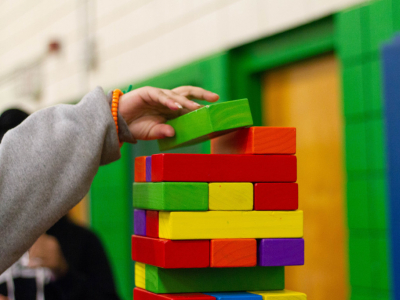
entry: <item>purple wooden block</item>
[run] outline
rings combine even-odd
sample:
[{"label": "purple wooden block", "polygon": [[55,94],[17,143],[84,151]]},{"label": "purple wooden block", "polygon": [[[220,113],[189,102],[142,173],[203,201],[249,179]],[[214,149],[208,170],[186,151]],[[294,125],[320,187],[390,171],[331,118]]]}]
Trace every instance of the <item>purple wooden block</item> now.
[{"label": "purple wooden block", "polygon": [[134,209],[134,234],[137,235],[146,236],[146,210]]},{"label": "purple wooden block", "polygon": [[149,157],[146,157],[146,182],[151,182],[151,156],[147,156]]},{"label": "purple wooden block", "polygon": [[304,265],[304,239],[300,238],[292,239],[260,239],[258,246],[258,266],[285,266],[300,265]]}]

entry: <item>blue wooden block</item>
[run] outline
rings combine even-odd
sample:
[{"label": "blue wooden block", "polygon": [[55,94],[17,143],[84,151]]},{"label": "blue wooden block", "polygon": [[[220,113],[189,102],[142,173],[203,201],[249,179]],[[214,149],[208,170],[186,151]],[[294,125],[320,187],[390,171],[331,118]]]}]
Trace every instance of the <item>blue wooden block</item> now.
[{"label": "blue wooden block", "polygon": [[263,296],[245,292],[227,292],[223,293],[204,293],[204,294],[212,296],[216,298],[216,300],[262,300],[262,297]]}]

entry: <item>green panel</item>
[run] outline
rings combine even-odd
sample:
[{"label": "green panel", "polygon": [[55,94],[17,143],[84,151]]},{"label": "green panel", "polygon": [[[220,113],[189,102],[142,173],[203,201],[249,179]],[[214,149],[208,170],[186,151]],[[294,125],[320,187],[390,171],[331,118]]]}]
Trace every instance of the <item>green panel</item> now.
[{"label": "green panel", "polygon": [[389,39],[390,39],[393,33],[392,4],[390,0],[380,0],[378,1],[373,1],[366,7],[368,10],[368,28],[369,38],[368,51],[373,51],[378,52],[382,44]]},{"label": "green panel", "polygon": [[368,191],[367,180],[352,180],[347,182],[347,209],[348,227],[351,229],[369,229],[369,218]]},{"label": "green panel", "polygon": [[366,127],[364,121],[359,123],[351,124],[345,124],[345,145],[346,167],[347,171],[367,171],[367,160],[366,137]]},{"label": "green panel", "polygon": [[367,181],[368,187],[368,193],[370,228],[375,229],[388,229],[387,204],[386,176],[383,175],[372,178]]},{"label": "green panel", "polygon": [[377,119],[371,119],[366,122],[367,133],[367,142],[368,146],[367,149],[368,169],[374,171],[378,170],[382,171],[386,170],[386,160],[385,139],[385,135],[384,128],[383,119],[379,118]]},{"label": "green panel", "polygon": [[393,25],[394,31],[400,31],[400,1],[396,0],[391,0],[392,13],[393,19]]},{"label": "green panel", "polygon": [[350,296],[350,300],[377,300],[377,298],[375,298],[375,290],[376,289],[363,287],[351,286]]},{"label": "green panel", "polygon": [[350,283],[352,286],[367,287],[373,287],[373,282],[371,266],[372,259],[371,248],[371,241],[367,231],[365,231],[361,234],[357,231],[350,231],[349,242],[349,256],[350,278]]},{"label": "green panel", "polygon": [[209,268],[187,269],[164,269],[149,265],[146,265],[146,290],[156,293],[171,293],[194,292],[212,292],[235,291],[255,291],[276,290],[284,288],[284,267],[254,267],[232,268]]},{"label": "green panel", "polygon": [[383,100],[382,77],[380,60],[379,58],[375,58],[364,63],[363,68],[364,89],[365,105],[365,111],[370,115],[374,115],[382,113],[383,109]]},{"label": "green panel", "polygon": [[175,136],[158,140],[159,146],[161,151],[177,148],[183,146],[193,145],[198,143],[220,135],[226,130],[252,125],[252,118],[248,101],[247,99],[240,99],[242,100],[230,101],[211,105],[207,105],[199,109],[174,119],[165,122],[175,128]]},{"label": "green panel", "polygon": [[208,184],[206,183],[169,182],[163,182],[159,183],[133,183],[133,207],[137,208],[153,210],[180,211],[208,211]]},{"label": "green panel", "polygon": [[337,48],[339,56],[345,59],[357,57],[361,55],[363,51],[362,32],[362,28],[361,11],[359,7],[354,8],[350,9],[337,13],[335,17],[336,25],[336,30]]},{"label": "green panel", "polygon": [[351,117],[363,115],[364,111],[364,100],[363,77],[363,69],[361,64],[356,65],[344,66],[342,72],[342,79],[343,99],[344,113],[346,117]]},{"label": "green panel", "polygon": [[372,262],[371,267],[373,274],[373,280],[374,288],[388,291],[390,290],[391,284],[390,274],[391,274],[389,267],[390,262],[389,257],[388,236],[386,236],[386,231],[381,231],[379,235],[372,240]]}]

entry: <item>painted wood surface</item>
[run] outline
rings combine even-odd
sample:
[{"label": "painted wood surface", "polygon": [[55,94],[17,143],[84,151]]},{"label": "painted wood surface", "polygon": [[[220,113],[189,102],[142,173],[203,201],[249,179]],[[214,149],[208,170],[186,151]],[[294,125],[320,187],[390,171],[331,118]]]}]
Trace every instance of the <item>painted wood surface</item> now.
[{"label": "painted wood surface", "polygon": [[246,292],[227,292],[225,293],[205,293],[208,295],[212,296],[216,298],[216,300],[262,300],[262,296]]},{"label": "painted wood surface", "polygon": [[239,238],[299,238],[303,236],[303,211],[208,211],[206,212],[159,212],[159,234],[160,238],[180,240],[189,239],[216,239]]},{"label": "painted wood surface", "polygon": [[258,266],[285,266],[304,265],[304,239],[260,239],[258,246],[258,250],[257,254],[258,258]]},{"label": "painted wood surface", "polygon": [[134,209],[134,232],[136,235],[140,235],[145,236],[146,234],[146,211],[144,210],[138,209]]},{"label": "painted wood surface", "polygon": [[165,181],[207,182],[295,182],[297,178],[297,161],[295,156],[289,155],[235,155],[213,154],[157,154],[152,156],[152,179],[154,182]]},{"label": "painted wood surface", "polygon": [[148,209],[153,210],[188,211],[208,210],[208,183],[189,182],[163,182],[153,183],[133,183],[133,206],[136,208]]},{"label": "painted wood surface", "polygon": [[254,210],[294,210],[298,209],[298,183],[254,183]]},{"label": "painted wood surface", "polygon": [[[216,300],[216,298],[212,296],[206,294],[198,293],[187,293],[165,294],[158,294],[150,292],[140,288],[134,288],[134,299],[137,300]],[[244,300],[248,300],[246,299],[241,299]],[[248,299],[251,300],[253,299]]]},{"label": "painted wood surface", "polygon": [[233,210],[237,210],[241,211],[246,210],[253,210],[253,183],[209,183],[209,210],[221,211],[224,210],[230,211]]},{"label": "painted wood surface", "polygon": [[251,127],[249,128],[244,128],[222,136],[212,140],[211,143],[211,153],[214,154],[296,154],[296,128],[288,127]]},{"label": "painted wood surface", "polygon": [[210,241],[210,267],[251,267],[257,265],[257,241],[254,239],[214,239]]},{"label": "painted wood surface", "polygon": [[135,182],[146,182],[146,156],[135,157],[134,177]]},{"label": "painted wood surface", "polygon": [[287,290],[282,290],[280,291],[261,291],[251,292],[249,293],[254,293],[262,296],[263,300],[307,300],[307,295],[303,293]]},{"label": "painted wood surface", "polygon": [[146,213],[146,227],[145,232],[146,230],[146,236],[149,237],[158,238],[159,236],[159,211],[149,210],[147,210]]},{"label": "painted wood surface", "polygon": [[135,286],[140,288],[145,289],[146,283],[146,269],[145,271],[146,266],[144,263],[136,262],[135,265],[135,272],[134,276],[135,280]]},{"label": "painted wood surface", "polygon": [[151,178],[151,156],[147,156],[146,159],[146,182],[150,182],[152,181]]}]

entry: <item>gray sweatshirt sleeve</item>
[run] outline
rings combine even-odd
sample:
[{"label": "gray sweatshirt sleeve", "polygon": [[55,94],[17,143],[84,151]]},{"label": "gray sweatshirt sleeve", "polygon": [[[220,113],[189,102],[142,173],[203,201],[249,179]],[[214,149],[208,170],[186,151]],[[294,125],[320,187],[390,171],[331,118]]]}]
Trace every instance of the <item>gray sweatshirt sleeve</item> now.
[{"label": "gray sweatshirt sleeve", "polygon": [[[116,130],[110,110],[109,101],[101,88],[97,88],[84,97],[78,105],[59,105],[36,112],[29,117],[19,126],[7,133],[0,144],[0,274],[4,271],[26,251],[35,241],[42,234],[82,199],[88,192],[93,179],[100,165],[110,163],[120,158],[120,154]],[[119,127],[127,134],[127,125],[120,122]]]}]

